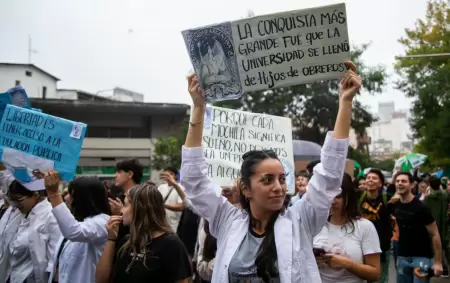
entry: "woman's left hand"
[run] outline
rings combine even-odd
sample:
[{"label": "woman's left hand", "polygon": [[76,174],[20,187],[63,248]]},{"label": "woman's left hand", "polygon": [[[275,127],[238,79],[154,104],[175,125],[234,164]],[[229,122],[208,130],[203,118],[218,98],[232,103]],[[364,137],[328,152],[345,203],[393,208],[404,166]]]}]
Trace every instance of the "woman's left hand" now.
[{"label": "woman's left hand", "polygon": [[351,259],[348,258],[344,256],[335,254],[326,254],[320,257],[323,258],[323,261],[328,267],[336,269],[341,269],[345,268],[346,269],[350,268],[350,267],[352,263]]},{"label": "woman's left hand", "polygon": [[47,193],[54,194],[58,193],[59,189],[60,180],[59,175],[56,171],[50,170],[46,175],[44,179],[44,182]]}]

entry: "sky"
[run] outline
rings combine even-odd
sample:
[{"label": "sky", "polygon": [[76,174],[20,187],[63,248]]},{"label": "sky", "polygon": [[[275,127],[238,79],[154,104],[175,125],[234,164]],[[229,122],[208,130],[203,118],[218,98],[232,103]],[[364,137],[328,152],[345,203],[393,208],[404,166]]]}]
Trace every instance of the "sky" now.
[{"label": "sky", "polygon": [[[13,0],[0,0],[0,62],[28,63],[28,36],[32,37],[32,48],[38,52],[30,58],[33,63],[61,79],[57,87],[78,89],[94,93],[119,86],[145,95],[145,102],[190,103],[190,98],[187,92],[186,76],[192,68],[181,33],[182,30],[244,18],[250,9],[255,15],[259,15],[346,2],[349,40],[353,44],[373,43],[362,59],[370,66],[381,65],[386,66],[392,83],[396,79],[393,67],[395,56],[404,54],[404,50],[397,40],[405,34],[405,28],[413,28],[417,19],[424,17],[427,0],[350,0],[346,1],[324,0],[231,0],[223,1],[201,0],[182,1],[116,0]],[[359,99],[373,112],[377,111],[379,102],[394,101],[397,109],[410,108],[410,101],[390,83],[383,93],[373,96],[364,93]]]}]

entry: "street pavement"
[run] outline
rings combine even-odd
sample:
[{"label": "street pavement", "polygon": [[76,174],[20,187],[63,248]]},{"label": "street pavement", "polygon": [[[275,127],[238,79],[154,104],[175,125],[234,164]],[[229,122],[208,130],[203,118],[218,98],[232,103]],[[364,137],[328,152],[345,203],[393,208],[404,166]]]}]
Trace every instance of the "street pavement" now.
[{"label": "street pavement", "polygon": [[[389,279],[389,283],[397,283],[396,280],[396,271],[393,258],[392,256],[390,263]],[[450,278],[445,278],[439,277],[441,278],[433,278],[431,281],[431,283],[448,283],[450,282]]]}]

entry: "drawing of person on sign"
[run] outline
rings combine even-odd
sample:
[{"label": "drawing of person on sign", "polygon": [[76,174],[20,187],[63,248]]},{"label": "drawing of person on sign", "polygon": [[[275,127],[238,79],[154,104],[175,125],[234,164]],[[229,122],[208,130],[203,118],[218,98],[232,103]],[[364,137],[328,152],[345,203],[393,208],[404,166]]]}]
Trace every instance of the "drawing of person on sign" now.
[{"label": "drawing of person on sign", "polygon": [[192,31],[183,32],[194,68],[199,78],[202,88],[204,89],[207,101],[213,101],[235,99],[239,98],[242,94],[239,73],[229,25],[219,25],[219,26],[204,28]]},{"label": "drawing of person on sign", "polygon": [[220,83],[227,84],[231,80],[230,73],[226,64],[225,54],[219,42],[213,36],[212,41],[213,39],[212,48],[210,42],[204,42],[203,47],[207,47],[207,53],[203,56],[202,48],[202,43],[200,42],[197,43],[199,53],[202,64],[201,73],[201,77],[206,84],[211,85],[209,84]]}]

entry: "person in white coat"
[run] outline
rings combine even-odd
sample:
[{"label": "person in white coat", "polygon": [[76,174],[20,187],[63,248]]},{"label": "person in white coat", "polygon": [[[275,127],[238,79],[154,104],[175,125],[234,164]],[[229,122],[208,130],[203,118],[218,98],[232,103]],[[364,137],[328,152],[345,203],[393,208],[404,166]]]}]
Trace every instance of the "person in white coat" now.
[{"label": "person in white coat", "polygon": [[[0,283],[5,283],[7,279],[5,275],[10,273],[9,256],[9,245],[17,232],[19,226],[22,218],[22,214],[20,212],[16,207],[9,205],[0,220]],[[5,200],[9,203],[7,195],[9,187],[14,179],[10,173],[6,170],[2,170],[0,173],[0,182],[1,192]]]},{"label": "person in white coat", "polygon": [[19,182],[14,180],[9,187],[8,196],[9,202],[21,212],[21,222],[8,247],[9,257],[9,266],[5,277],[9,283],[47,283],[49,275],[53,267],[53,255],[58,241],[61,235],[58,225],[51,211],[52,207],[45,196],[45,192],[40,192],[30,191]]},{"label": "person in white coat", "polygon": [[58,223],[62,236],[58,243],[56,251],[54,255],[54,266],[48,282],[68,283],[75,282],[95,283],[95,277],[96,265],[102,253],[108,237],[105,225],[111,213],[106,189],[101,180],[95,177],[81,177],[74,180],[68,186],[69,196],[70,210],[64,202],[62,196],[58,192],[60,180],[56,172],[50,171],[45,178],[45,187],[48,195],[52,196],[50,201],[53,208],[52,212]]},{"label": "person in white coat", "polygon": [[[193,75],[188,77],[188,89],[194,104],[188,133],[185,144],[182,149],[182,183],[188,197],[201,215],[210,223],[210,233],[218,240],[212,282],[241,282],[245,280],[255,282],[293,282],[302,283],[320,282],[320,276],[313,252],[312,245],[313,238],[326,223],[331,202],[339,193],[347,155],[350,124],[352,113],[352,100],[361,87],[361,79],[357,76],[355,65],[351,62],[344,62],[348,69],[341,80],[339,109],[334,130],[327,135],[321,154],[321,163],[315,166],[314,174],[309,183],[307,195],[285,211],[284,206],[286,191],[286,178],[283,166],[275,152],[270,150],[260,150],[244,153],[241,169],[240,200],[243,209],[238,209],[221,196],[217,196],[218,187],[208,178],[208,169],[202,145],[203,131],[206,107],[204,95],[197,77]],[[211,120],[221,114],[220,124],[236,127],[233,118],[223,113],[213,113]],[[274,128],[265,132],[273,132]]]}]

